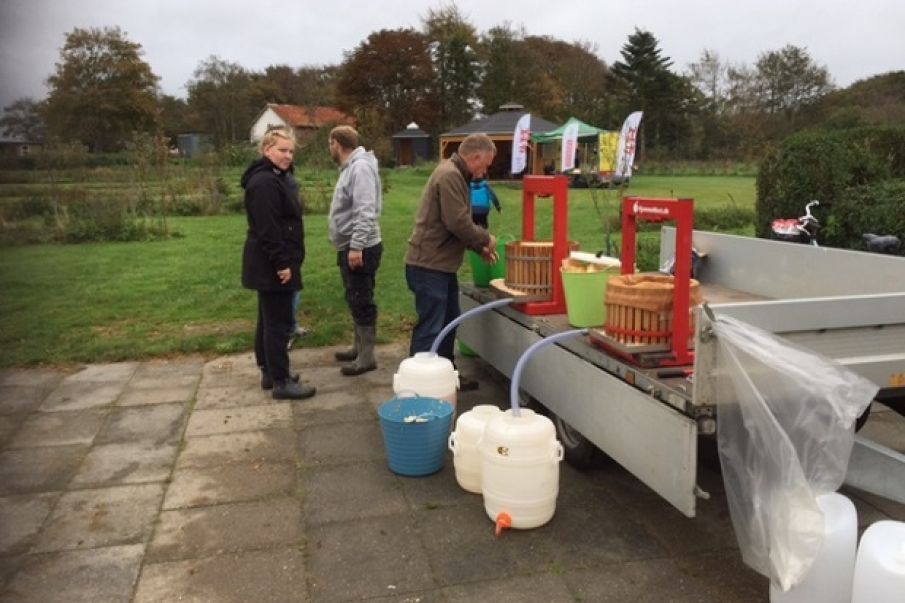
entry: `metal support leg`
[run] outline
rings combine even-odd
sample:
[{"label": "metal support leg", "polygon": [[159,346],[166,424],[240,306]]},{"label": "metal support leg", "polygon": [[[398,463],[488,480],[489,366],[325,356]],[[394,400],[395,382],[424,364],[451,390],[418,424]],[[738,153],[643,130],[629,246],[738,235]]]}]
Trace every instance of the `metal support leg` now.
[{"label": "metal support leg", "polygon": [[900,503],[905,504],[905,455],[860,436],[855,436],[855,442],[845,480],[845,484]]}]

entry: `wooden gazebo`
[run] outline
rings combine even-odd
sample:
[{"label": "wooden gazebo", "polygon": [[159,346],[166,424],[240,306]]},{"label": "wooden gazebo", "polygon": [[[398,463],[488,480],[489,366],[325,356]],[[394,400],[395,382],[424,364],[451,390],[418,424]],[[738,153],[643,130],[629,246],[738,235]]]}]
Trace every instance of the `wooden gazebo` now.
[{"label": "wooden gazebo", "polygon": [[[448,158],[455,151],[467,135],[475,133],[487,134],[497,146],[497,155],[489,171],[489,178],[494,179],[503,179],[512,178],[510,170],[514,129],[518,121],[526,112],[521,104],[508,103],[501,106],[499,111],[489,116],[480,118],[442,134],[440,138],[440,158]],[[537,146],[532,142],[529,146],[529,159],[527,173],[534,174],[543,174],[544,158],[537,154]],[[548,132],[557,129],[557,125],[532,113],[530,126],[532,134]]]}]

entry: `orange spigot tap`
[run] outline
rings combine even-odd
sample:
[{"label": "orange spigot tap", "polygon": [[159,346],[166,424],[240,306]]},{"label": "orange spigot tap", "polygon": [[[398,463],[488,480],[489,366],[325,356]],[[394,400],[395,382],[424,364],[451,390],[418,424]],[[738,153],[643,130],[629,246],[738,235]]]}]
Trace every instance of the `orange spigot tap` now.
[{"label": "orange spigot tap", "polygon": [[508,513],[504,512],[500,512],[497,516],[495,524],[495,535],[498,539],[501,536],[504,530],[512,527],[512,522],[511,517]]}]

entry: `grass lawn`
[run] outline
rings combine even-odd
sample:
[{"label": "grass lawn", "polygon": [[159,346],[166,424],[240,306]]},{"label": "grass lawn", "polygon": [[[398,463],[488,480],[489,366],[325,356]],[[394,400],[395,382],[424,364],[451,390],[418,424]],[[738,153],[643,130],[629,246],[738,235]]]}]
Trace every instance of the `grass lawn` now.
[{"label": "grass lawn", "polygon": [[[255,314],[255,293],[240,288],[239,273],[245,225],[244,215],[170,219],[170,226],[183,236],[159,242],[9,247],[0,250],[0,366],[113,361],[193,352],[211,355],[251,349]],[[418,201],[430,170],[424,168],[391,172],[382,221],[385,253],[378,279],[379,331],[381,342],[407,338],[414,318],[412,298],[404,282],[403,257]],[[307,258],[303,267],[304,288],[300,321],[314,330],[304,346],[336,344],[351,338],[351,322],[343,300],[334,252],[326,239],[326,215],[308,215],[306,219]],[[627,190],[627,195],[693,197],[698,208],[733,203],[753,208],[755,194],[753,177],[638,176]],[[595,251],[603,248],[602,217],[618,215],[618,191],[577,189],[570,191],[570,238]],[[521,191],[518,185],[501,183],[494,186],[503,204],[503,214],[491,214],[491,230],[498,235],[521,235]],[[538,238],[549,238],[551,204],[540,202],[537,217]],[[467,261],[460,275],[462,281],[471,280]]]}]

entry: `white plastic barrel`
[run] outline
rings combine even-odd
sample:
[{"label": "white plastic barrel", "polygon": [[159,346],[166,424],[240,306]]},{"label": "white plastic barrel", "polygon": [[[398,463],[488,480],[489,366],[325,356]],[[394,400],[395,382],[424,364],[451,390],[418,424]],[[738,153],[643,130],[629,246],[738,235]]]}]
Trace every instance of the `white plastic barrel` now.
[{"label": "white plastic barrel", "polygon": [[521,529],[535,528],[547,523],[554,515],[559,483],[559,464],[563,457],[563,448],[556,438],[555,427],[549,419],[528,409],[520,409],[520,416],[515,417],[511,408],[489,421],[485,427],[483,437],[479,443],[481,458],[481,480],[485,511],[492,521],[496,522],[501,513],[507,513],[511,519],[511,527]]},{"label": "white plastic barrel", "polygon": [[393,379],[393,389],[396,396],[413,395],[442,399],[451,403],[455,412],[457,400],[458,378],[458,373],[449,359],[430,352],[418,352],[413,356],[402,361]]},{"label": "white plastic barrel", "polygon": [[857,542],[857,512],[852,502],[845,496],[835,492],[816,496],[816,501],[824,516],[824,537],[822,545],[810,569],[801,582],[784,593],[775,583],[770,585],[770,603],[850,603]]},{"label": "white plastic barrel", "polygon": [[862,536],[858,549],[854,575],[852,603],[902,603],[905,599],[905,523],[891,520],[882,520],[874,523],[866,529]]},{"label": "white plastic barrel", "polygon": [[500,408],[493,405],[477,405],[471,410],[464,413],[457,418],[455,431],[448,438],[449,449],[453,452],[456,479],[460,486],[467,491],[480,494],[482,490],[481,477],[481,457],[478,447],[479,442],[483,436],[486,425],[489,421],[501,414]]}]

